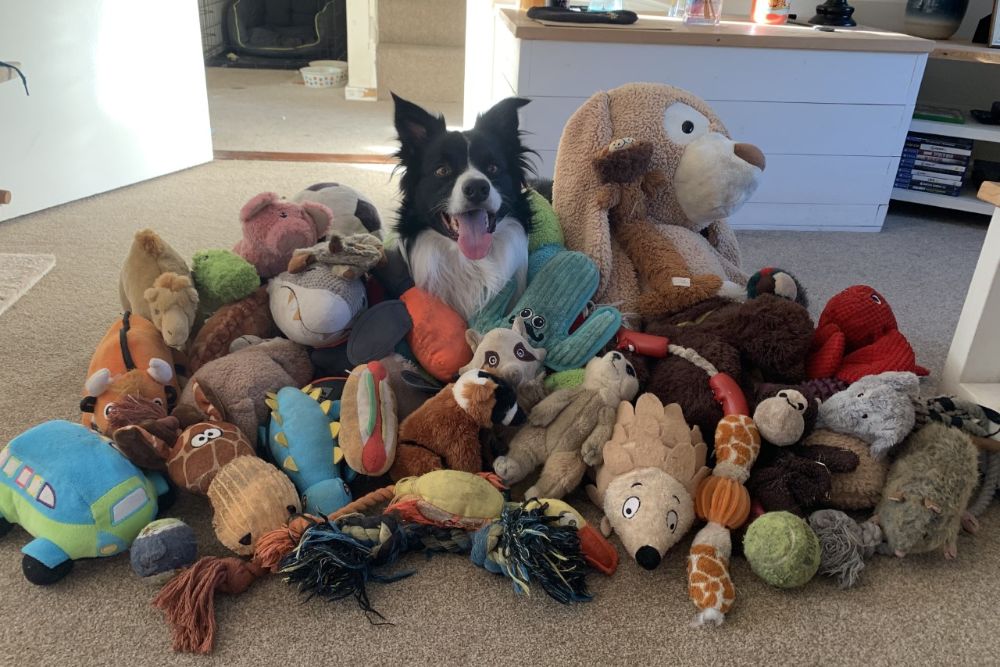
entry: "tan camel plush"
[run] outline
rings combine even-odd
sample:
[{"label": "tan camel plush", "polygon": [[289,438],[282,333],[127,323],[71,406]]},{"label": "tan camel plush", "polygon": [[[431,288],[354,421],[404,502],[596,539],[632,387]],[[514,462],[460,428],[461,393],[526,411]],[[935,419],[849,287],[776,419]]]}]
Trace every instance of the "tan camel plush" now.
[{"label": "tan camel plush", "polygon": [[144,229],[137,232],[120,274],[119,288],[122,307],[151,321],[170,347],[179,348],[183,347],[192,331],[198,303],[198,294],[192,282],[189,268],[181,256],[152,230]]},{"label": "tan camel plush", "polygon": [[[595,300],[602,303],[639,304],[642,292],[662,292],[668,304],[685,288],[712,291],[707,275],[719,277],[717,292],[730,296],[734,291],[732,283],[746,284],[736,238],[725,220],[753,194],[765,164],[763,153],[753,145],[732,142],[722,122],[702,100],[683,90],[662,84],[635,83],[595,94],[576,111],[565,126],[557,154],[553,191],[554,208],[562,224],[568,248],[586,253],[597,263],[602,280]],[[608,216],[615,203],[600,160],[615,141],[625,138],[652,147],[647,167],[641,172],[642,188],[629,188],[622,199],[644,195],[645,214],[637,224],[627,207]],[[683,258],[681,275],[664,275],[660,261],[665,248]],[[649,311],[655,304],[649,298],[643,306]],[[623,224],[611,224],[616,216]]]}]

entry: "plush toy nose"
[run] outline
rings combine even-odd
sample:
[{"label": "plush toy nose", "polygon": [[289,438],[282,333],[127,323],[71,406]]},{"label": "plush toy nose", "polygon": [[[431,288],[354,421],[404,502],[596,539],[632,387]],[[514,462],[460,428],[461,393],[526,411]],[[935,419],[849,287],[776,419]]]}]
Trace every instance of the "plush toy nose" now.
[{"label": "plush toy nose", "polygon": [[738,157],[762,170],[765,170],[766,161],[765,157],[761,150],[753,144],[745,143],[736,143],[734,146],[734,153]]},{"label": "plush toy nose", "polygon": [[464,184],[462,188],[463,193],[471,203],[480,203],[486,200],[489,195],[490,189],[490,183],[484,179],[471,179]]},{"label": "plush toy nose", "polygon": [[648,570],[653,570],[657,568],[661,560],[659,552],[653,547],[647,545],[639,548],[635,555],[635,559],[640,566]]}]

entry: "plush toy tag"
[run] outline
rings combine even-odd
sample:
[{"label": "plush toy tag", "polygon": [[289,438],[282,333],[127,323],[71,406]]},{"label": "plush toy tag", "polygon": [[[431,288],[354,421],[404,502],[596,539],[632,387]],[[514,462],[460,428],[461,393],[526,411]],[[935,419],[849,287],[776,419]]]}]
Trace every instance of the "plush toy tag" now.
[{"label": "plush toy tag", "polygon": [[691,286],[691,282],[690,278],[684,277],[673,277],[672,282],[673,286],[679,287],[683,287],[687,288]]}]

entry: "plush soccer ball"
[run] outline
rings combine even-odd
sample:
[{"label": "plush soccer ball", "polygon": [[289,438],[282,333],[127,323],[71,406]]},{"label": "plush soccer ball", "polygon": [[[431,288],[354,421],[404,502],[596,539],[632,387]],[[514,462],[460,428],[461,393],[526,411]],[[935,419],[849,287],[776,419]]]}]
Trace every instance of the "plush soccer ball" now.
[{"label": "plush soccer ball", "polygon": [[744,553],[754,573],[769,584],[781,588],[794,588],[804,585],[816,574],[820,564],[821,550],[818,538],[806,522],[799,517],[788,512],[771,512],[763,515],[751,523],[744,538]]},{"label": "plush soccer ball", "polygon": [[293,202],[302,203],[307,201],[326,205],[333,213],[333,220],[328,233],[343,236],[362,233],[369,233],[381,238],[383,233],[380,214],[372,201],[354,189],[342,184],[334,183],[318,183],[299,193],[293,198]]}]

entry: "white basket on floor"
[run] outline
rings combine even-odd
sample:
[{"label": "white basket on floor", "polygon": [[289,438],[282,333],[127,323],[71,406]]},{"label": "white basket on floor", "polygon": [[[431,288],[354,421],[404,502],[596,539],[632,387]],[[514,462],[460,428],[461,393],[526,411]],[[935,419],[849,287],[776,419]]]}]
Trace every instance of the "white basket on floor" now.
[{"label": "white basket on floor", "polygon": [[306,86],[312,88],[326,88],[340,86],[346,84],[346,73],[334,67],[322,67],[311,66],[301,68],[300,71]]},{"label": "white basket on floor", "polygon": [[303,68],[303,73],[305,70],[320,69],[325,70],[333,75],[333,82],[325,84],[321,87],[337,86],[337,87],[346,85],[348,80],[348,65],[346,61],[328,60],[318,60],[316,61],[311,61],[308,68]]}]

